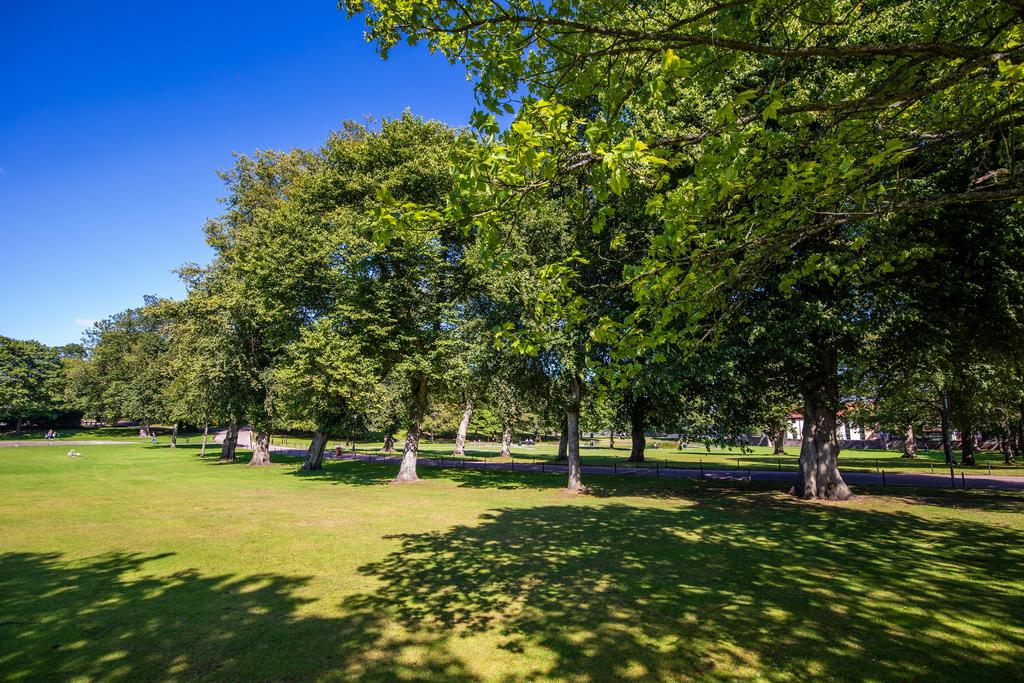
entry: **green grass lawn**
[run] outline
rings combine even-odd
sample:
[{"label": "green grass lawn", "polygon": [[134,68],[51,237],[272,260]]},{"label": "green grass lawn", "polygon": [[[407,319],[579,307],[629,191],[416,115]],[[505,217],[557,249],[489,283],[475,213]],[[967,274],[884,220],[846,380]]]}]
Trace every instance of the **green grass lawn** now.
[{"label": "green grass lawn", "polygon": [[[798,462],[799,448],[787,447],[787,456],[772,456],[772,448],[756,446],[746,449],[713,447],[709,450],[702,444],[692,443],[681,452],[674,442],[659,442],[659,447],[646,449],[646,466],[726,468],[796,471]],[[840,453],[840,469],[856,471],[948,473],[942,451],[918,451],[918,458],[914,460],[902,459],[902,450],[860,450],[846,449]],[[629,456],[629,440],[618,440],[616,448],[607,448],[607,438],[598,441],[596,446],[580,448],[584,463],[597,465],[626,464]],[[976,453],[977,467],[958,468],[967,473],[989,473],[1007,475],[1024,475],[1024,463],[1004,465],[1002,453],[984,451]],[[512,456],[518,461],[553,461],[557,450],[557,442],[545,442],[534,446],[512,446]],[[508,458],[499,458],[500,447],[497,443],[478,442],[467,445],[467,457],[508,462]],[[449,456],[453,449],[453,443],[424,441],[420,444],[420,453],[425,456]],[[305,449],[309,440],[295,436],[274,436],[274,444]],[[359,442],[356,449],[366,452],[379,452],[383,442]],[[398,440],[395,447],[400,451],[402,443]],[[340,442],[331,441],[330,446]]]},{"label": "green grass lawn", "polygon": [[[105,426],[89,428],[84,427],[57,430],[61,441],[72,440],[104,440],[148,442],[148,439],[139,437],[139,427],[113,427]],[[10,433],[0,434],[0,441],[30,441],[43,440],[47,430],[24,431],[21,435]],[[171,426],[153,426],[152,430],[158,437],[158,443],[169,444],[172,431]],[[197,443],[202,438],[202,433],[179,431],[179,442],[191,441]]]},{"label": "green grass lawn", "polygon": [[993,492],[889,492],[835,505],[801,503],[765,486],[591,476],[592,495],[568,496],[561,475],[423,469],[419,485],[388,485],[394,467],[358,462],[329,463],[324,473],[299,474],[296,459],[257,469],[197,457],[196,447],[172,449],[139,445],[81,447],[82,458],[68,458],[61,446],[0,450],[0,680],[405,680],[450,681],[576,680],[1008,680],[1020,677],[1024,650],[1024,496]]}]

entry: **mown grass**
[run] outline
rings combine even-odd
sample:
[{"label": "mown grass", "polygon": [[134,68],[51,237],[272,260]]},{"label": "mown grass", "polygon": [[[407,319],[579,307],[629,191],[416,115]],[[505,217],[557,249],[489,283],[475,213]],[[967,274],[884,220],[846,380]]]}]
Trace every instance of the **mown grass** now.
[{"label": "mown grass", "polygon": [[[754,446],[744,449],[712,446],[709,450],[702,444],[692,444],[680,451],[675,443],[661,441],[658,448],[647,447],[645,467],[665,466],[691,468],[721,468],[796,471],[798,463],[799,448],[787,447],[785,456],[774,456],[771,447]],[[943,474],[948,472],[942,450],[918,450],[918,458],[911,460],[902,458],[902,450],[862,450],[846,449],[840,453],[840,465],[843,470],[932,473]],[[584,463],[597,465],[628,464],[630,440],[617,440],[615,448],[608,448],[606,438],[593,445],[585,445],[580,449]],[[976,453],[977,466],[970,467],[957,466],[957,470],[977,474],[1024,475],[1024,463],[1006,465],[1000,452],[980,451]],[[533,446],[514,445],[510,451],[516,461],[554,462],[558,443],[544,442]],[[510,458],[500,458],[500,444],[488,442],[472,442],[466,446],[467,458],[509,463]],[[454,447],[452,443],[426,440],[420,444],[420,455],[432,457],[450,457]],[[274,436],[273,443],[295,449],[306,449],[309,440],[296,436]],[[357,450],[364,452],[379,452],[383,444],[378,441],[357,443]],[[398,441],[395,448],[400,450],[402,443]],[[343,441],[331,441],[332,446]]]},{"label": "mown grass", "polygon": [[[141,443],[148,443],[148,437],[139,437],[139,427],[124,427],[105,426],[101,427],[81,427],[56,430],[58,434],[58,441],[77,440],[101,440],[134,441]],[[19,435],[12,432],[0,434],[0,441],[30,441],[43,440],[47,430],[28,430]],[[158,443],[166,444],[170,442],[172,426],[154,426],[150,429],[158,438]],[[198,442],[202,436],[201,432],[189,432],[181,430],[178,435],[179,442]]]},{"label": "mown grass", "polygon": [[83,446],[81,458],[68,458],[61,446],[0,450],[0,678],[7,680],[495,680],[1007,680],[1019,677],[1024,650],[1024,496],[1002,492],[906,492],[831,505],[801,503],[765,486],[592,476],[593,495],[567,496],[562,475],[423,469],[419,485],[388,485],[394,467],[354,462],[329,463],[322,473],[300,474],[296,458],[258,469],[197,457],[195,447]]}]

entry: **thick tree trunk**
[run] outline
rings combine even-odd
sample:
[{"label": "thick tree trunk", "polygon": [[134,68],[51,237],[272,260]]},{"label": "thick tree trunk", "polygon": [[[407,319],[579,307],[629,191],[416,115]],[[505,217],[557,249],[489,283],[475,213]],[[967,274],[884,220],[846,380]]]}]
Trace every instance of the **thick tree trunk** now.
[{"label": "thick tree trunk", "polygon": [[615,449],[615,433],[614,428],[610,428],[609,431],[609,446],[608,444],[609,449]]},{"label": "thick tree trunk", "polygon": [[236,451],[239,427],[237,422],[232,422],[229,426],[223,442],[222,441],[221,455],[219,459],[222,462],[234,462],[236,459]]},{"label": "thick tree trunk", "polygon": [[308,448],[306,456],[302,465],[301,469],[305,471],[321,470],[323,461],[324,453],[328,437],[324,432],[319,430],[314,433]]},{"label": "thick tree trunk", "polygon": [[644,461],[645,457],[645,449],[646,441],[645,437],[647,408],[647,397],[635,397],[631,407],[631,450],[629,458],[629,462],[639,463]]},{"label": "thick tree trunk", "polygon": [[1005,421],[1000,424],[1001,429],[999,443],[1000,450],[1004,458],[1004,464],[1015,464],[1014,456],[1012,446],[1013,439],[1009,421]]},{"label": "thick tree trunk", "polygon": [[16,421],[16,428],[15,433],[20,436],[23,432],[23,418],[19,416]]},{"label": "thick tree trunk", "polygon": [[943,407],[940,411],[940,426],[942,433],[942,443],[946,465],[952,470],[955,464],[952,453],[952,447],[949,430],[949,422],[948,411]]},{"label": "thick tree trunk", "polygon": [[268,432],[262,430],[257,433],[253,447],[252,457],[249,463],[250,466],[263,466],[271,464],[269,447],[270,443],[270,437]]},{"label": "thick tree trunk", "polygon": [[567,490],[571,492],[579,492],[584,490],[581,480],[581,468],[579,444],[579,425],[581,388],[578,376],[573,376],[571,380],[571,389],[570,406],[566,415],[566,424],[568,472]]},{"label": "thick tree trunk", "polygon": [[206,453],[208,438],[209,426],[208,422],[204,424],[203,437],[202,439],[200,453],[199,452],[200,457],[205,457]]},{"label": "thick tree trunk", "polygon": [[774,433],[772,438],[773,444],[773,455],[779,456],[780,455],[786,455],[785,448],[786,429],[783,427],[782,429]]},{"label": "thick tree trunk", "polygon": [[555,462],[565,462],[568,458],[568,427],[567,420],[564,418],[562,422],[558,449]]},{"label": "thick tree trunk", "polygon": [[838,403],[837,368],[834,354],[827,352],[822,354],[821,384],[804,389],[804,422],[797,480],[793,488],[794,495],[806,499],[847,500],[852,494],[841,476],[838,466],[838,445],[836,439],[836,415]]},{"label": "thick tree trunk", "polygon": [[417,465],[418,446],[420,441],[423,419],[426,409],[428,380],[424,377],[419,380],[414,398],[413,420],[405,442],[400,470],[394,481],[401,483],[408,483],[418,481],[418,477],[416,469]]},{"label": "thick tree trunk", "polygon": [[460,421],[455,441],[455,446],[453,451],[453,455],[458,456],[464,456],[465,452],[465,445],[468,431],[475,405],[472,399],[467,398],[465,402],[463,415]]},{"label": "thick tree trunk", "polygon": [[170,442],[170,448],[176,448],[177,442],[177,436],[179,423],[175,422],[172,428],[172,432]]},{"label": "thick tree trunk", "polygon": [[513,436],[513,428],[512,424],[505,423],[502,434],[500,457],[511,457],[511,443]]},{"label": "thick tree trunk", "polygon": [[383,447],[383,451],[386,453],[392,453],[394,450],[394,435],[388,432],[385,436]]},{"label": "thick tree trunk", "polygon": [[902,458],[915,459],[917,450],[916,442],[916,438],[912,424],[907,424],[906,429]]},{"label": "thick tree trunk", "polygon": [[974,453],[975,449],[974,425],[969,422],[962,426],[961,435],[961,465],[968,466],[976,466],[976,461]]}]

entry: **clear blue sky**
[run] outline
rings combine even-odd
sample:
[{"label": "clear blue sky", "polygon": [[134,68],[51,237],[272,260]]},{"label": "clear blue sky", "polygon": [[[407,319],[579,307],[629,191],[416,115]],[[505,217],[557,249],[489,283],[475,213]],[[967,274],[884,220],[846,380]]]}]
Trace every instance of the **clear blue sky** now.
[{"label": "clear blue sky", "polygon": [[421,48],[402,48],[384,63],[362,36],[362,20],[347,21],[331,0],[126,2],[0,0],[0,279],[0,334],[55,344],[77,341],[88,322],[140,304],[144,294],[181,297],[183,290],[172,270],[186,261],[208,262],[210,254],[201,237],[204,219],[219,213],[223,190],[215,171],[232,165],[231,153],[270,148],[315,147],[343,120],[397,116],[407,107],[418,115],[464,125],[475,103],[463,71]]}]

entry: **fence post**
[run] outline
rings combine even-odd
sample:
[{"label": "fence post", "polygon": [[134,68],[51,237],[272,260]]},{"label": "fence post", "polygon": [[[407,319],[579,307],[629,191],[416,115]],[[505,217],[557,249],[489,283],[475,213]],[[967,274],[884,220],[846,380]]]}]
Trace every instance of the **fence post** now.
[{"label": "fence post", "polygon": [[782,466],[781,459],[778,459],[778,471],[782,471]]},{"label": "fence post", "polygon": [[965,476],[964,472],[961,472],[962,481],[962,485],[964,490],[967,490],[967,488]]},{"label": "fence post", "polygon": [[987,464],[988,466],[988,474],[991,475],[992,471],[991,462],[990,460]]},{"label": "fence post", "polygon": [[545,461],[542,460],[541,464],[542,466],[542,473],[546,472],[545,465]]},{"label": "fence post", "polygon": [[886,481],[885,472],[883,471],[881,472],[882,476],[883,486],[887,486]]},{"label": "fence post", "polygon": [[660,478],[660,467],[658,463],[656,462],[655,461],[656,471],[656,478]]},{"label": "fence post", "polygon": [[704,471],[702,458],[699,462],[700,470],[700,479],[704,479]]}]

